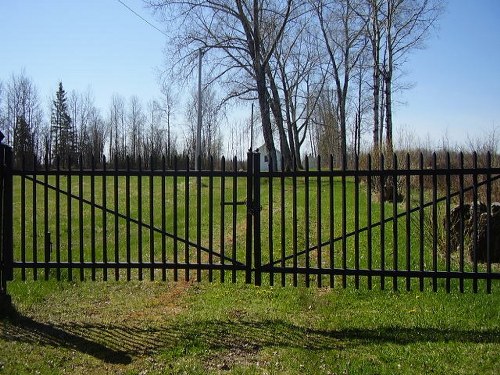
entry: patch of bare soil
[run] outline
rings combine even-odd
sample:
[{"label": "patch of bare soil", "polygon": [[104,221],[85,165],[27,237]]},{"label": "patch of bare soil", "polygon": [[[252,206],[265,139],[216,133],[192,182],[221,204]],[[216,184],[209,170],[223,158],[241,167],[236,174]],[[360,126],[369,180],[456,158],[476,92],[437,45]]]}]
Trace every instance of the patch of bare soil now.
[{"label": "patch of bare soil", "polygon": [[260,349],[258,345],[241,341],[237,342],[232,342],[230,347],[226,349],[212,353],[206,358],[205,365],[205,369],[208,371],[229,371],[238,366],[242,366],[259,365],[259,358],[258,354]]}]

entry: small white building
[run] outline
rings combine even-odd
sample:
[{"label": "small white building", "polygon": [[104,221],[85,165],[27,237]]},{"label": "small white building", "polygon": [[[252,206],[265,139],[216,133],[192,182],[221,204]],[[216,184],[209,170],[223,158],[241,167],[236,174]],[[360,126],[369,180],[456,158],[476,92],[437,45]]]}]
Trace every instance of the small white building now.
[{"label": "small white building", "polygon": [[[256,152],[260,153],[260,171],[265,172],[269,171],[269,164],[270,158],[266,148],[265,144],[255,149],[255,153]],[[277,161],[277,171],[281,171],[282,169],[282,156],[280,151],[276,149]]]}]

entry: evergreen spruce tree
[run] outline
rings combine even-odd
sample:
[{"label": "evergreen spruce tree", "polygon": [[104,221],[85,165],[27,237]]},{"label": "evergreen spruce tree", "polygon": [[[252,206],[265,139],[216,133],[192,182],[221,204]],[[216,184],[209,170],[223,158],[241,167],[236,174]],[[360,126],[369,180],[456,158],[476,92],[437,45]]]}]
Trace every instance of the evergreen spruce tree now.
[{"label": "evergreen spruce tree", "polygon": [[20,166],[24,157],[27,166],[31,166],[33,163],[33,159],[35,154],[34,145],[34,138],[32,130],[30,126],[26,120],[24,116],[19,116],[16,120],[14,131],[14,161],[16,165]]},{"label": "evergreen spruce tree", "polygon": [[68,113],[68,108],[66,94],[61,81],[58,90],[56,93],[56,97],[53,103],[51,119],[52,154],[53,162],[58,155],[60,158],[62,163],[64,163],[70,158],[75,161],[76,145],[75,132],[72,125],[72,120]]}]

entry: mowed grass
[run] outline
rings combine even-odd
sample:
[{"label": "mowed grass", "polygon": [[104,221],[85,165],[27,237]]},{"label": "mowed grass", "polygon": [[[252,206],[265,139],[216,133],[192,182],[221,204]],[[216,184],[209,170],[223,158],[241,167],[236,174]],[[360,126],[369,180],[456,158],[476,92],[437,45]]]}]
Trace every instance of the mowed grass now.
[{"label": "mowed grass", "polygon": [[[174,272],[169,270],[163,283],[161,269],[155,272],[155,281],[137,281],[142,272],[135,268],[128,283],[124,269],[119,273],[120,281],[90,281],[93,277],[91,270],[59,270],[50,270],[47,281],[33,281],[34,270],[25,269],[26,282],[21,280],[21,270],[15,270],[15,280],[8,285],[17,313],[1,321],[0,346],[0,373],[13,374],[105,373],[144,374],[389,374],[397,373],[494,374],[500,373],[500,282],[492,280],[493,294],[485,294],[485,282],[479,282],[479,294],[471,294],[471,280],[466,280],[466,293],[458,294],[458,280],[451,280],[452,293],[444,293],[445,280],[438,280],[439,293],[432,293],[432,278],[424,281],[425,292],[419,292],[419,279],[410,279],[411,292],[405,292],[406,279],[398,279],[398,292],[393,292],[392,278],[385,278],[385,290],[380,290],[382,279],[373,277],[373,290],[368,290],[368,277],[359,278],[359,289],[355,289],[356,278],[348,276],[343,290],[341,276],[335,276],[335,288],[325,288],[332,281],[328,275],[321,279],[321,287],[304,288],[307,277],[300,275],[297,284],[291,275],[284,275],[285,287],[278,286],[282,280],[282,274],[263,275],[263,287],[244,284],[245,273],[236,273],[236,283],[231,283],[232,271],[213,272],[214,282],[209,284],[209,272],[204,270],[198,283],[196,271],[191,271],[190,281],[183,281],[186,273],[180,269],[177,282],[173,282]],[[53,245],[51,260],[59,256],[62,261],[113,262],[117,255],[120,262],[144,260],[173,261],[175,247],[179,263],[198,261],[197,240],[216,253],[200,252],[202,262],[220,263],[219,253],[245,262],[246,207],[221,203],[246,200],[246,186],[243,179],[173,178],[129,178],[129,189],[125,178],[79,178],[74,176],[69,180],[51,176],[46,179],[53,186],[78,195],[81,185],[85,202],[54,193],[53,189],[37,184],[33,203],[33,183],[26,179],[24,189],[28,194],[22,199],[22,181],[17,177],[15,195],[15,259],[21,260],[22,219],[26,222],[24,242],[26,260],[43,259],[45,232],[50,231]],[[373,223],[406,210],[406,203],[381,205],[354,179],[262,179],[262,263],[288,257],[284,264],[322,268],[333,266],[387,268],[418,269],[422,262],[426,269],[459,269],[455,255],[448,261],[442,252],[434,259],[432,239],[425,232],[424,245],[420,246],[419,212],[414,213],[410,233],[406,231],[405,216],[372,229],[370,239],[367,229],[344,240],[330,241],[354,230],[366,227],[370,213]],[[293,254],[316,245],[317,249],[291,258]],[[128,212],[133,222],[113,214]],[[96,272],[96,280],[104,279],[103,269]],[[423,211],[426,218],[433,213],[430,206]],[[44,268],[37,271],[38,279],[44,279]],[[143,269],[143,279],[149,279],[149,270]],[[311,285],[317,285],[319,279],[310,276]],[[114,279],[114,270],[109,270],[108,280]],[[412,201],[411,208],[419,206],[417,199]],[[463,268],[470,270],[472,266],[469,261]],[[409,246],[410,256],[406,257],[405,250]],[[196,192],[202,191],[200,203]],[[176,232],[179,240],[170,237]],[[399,253],[395,261],[395,247]]]},{"label": "mowed grass", "polygon": [[255,286],[240,283],[152,282],[148,281],[112,282],[50,282],[12,282],[9,286],[18,315],[1,321],[0,344],[0,369],[5,374],[267,374],[420,374],[425,373],[448,374],[498,374],[500,369],[500,298],[498,294],[477,294],[402,292],[369,290]]}]

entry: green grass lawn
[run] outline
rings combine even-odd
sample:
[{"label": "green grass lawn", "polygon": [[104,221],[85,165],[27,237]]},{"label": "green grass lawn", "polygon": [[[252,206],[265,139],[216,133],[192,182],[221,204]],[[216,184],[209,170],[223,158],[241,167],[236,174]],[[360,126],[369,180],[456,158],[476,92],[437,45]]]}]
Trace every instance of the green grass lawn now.
[{"label": "green grass lawn", "polygon": [[58,283],[52,280],[47,282],[14,282],[9,285],[18,316],[0,321],[0,373],[11,374],[207,374],[419,374],[426,373],[449,374],[498,374],[500,370],[500,295],[477,294],[402,292],[292,287],[258,287],[244,284],[139,282],[94,282]]},{"label": "green grass lawn", "polygon": [[[185,272],[180,269],[177,282],[173,282],[173,270],[168,271],[167,282],[161,282],[163,272],[156,270],[155,281],[136,281],[142,271],[133,269],[132,281],[126,282],[126,270],[119,271],[121,281],[91,282],[92,277],[102,281],[105,273],[75,270],[64,269],[47,272],[47,281],[33,281],[33,270],[25,269],[26,281],[22,281],[22,270],[15,269],[15,280],[7,286],[18,314],[0,321],[0,373],[13,374],[105,373],[144,374],[392,374],[396,373],[495,374],[500,373],[500,281],[492,280],[493,294],[485,294],[485,281],[479,281],[479,294],[471,294],[471,281],[467,280],[464,294],[458,293],[458,279],[451,280],[451,293],[444,293],[446,279],[438,280],[438,293],[432,293],[432,278],[424,281],[425,292],[419,292],[419,279],[410,279],[411,292],[405,292],[405,278],[398,279],[398,292],[391,291],[393,278],[385,277],[385,290],[381,290],[381,278],[373,277],[373,290],[368,290],[368,277],[360,277],[358,290],[353,275],[346,278],[347,289],[342,289],[342,276],[335,276],[335,288],[325,288],[333,280],[326,275],[321,278],[321,287],[305,288],[307,277],[264,273],[262,287],[243,284],[245,273],[239,273],[233,285],[231,271],[213,273],[215,282],[209,283],[210,272],[200,272],[203,282],[195,283],[197,272],[191,271],[191,282],[184,281]],[[15,260],[43,260],[45,232],[50,232],[54,248],[51,257],[74,262],[142,260],[173,261],[176,247],[178,262],[220,262],[218,255],[197,251],[196,243],[244,262],[246,248],[245,227],[246,207],[222,204],[246,199],[244,179],[234,178],[130,178],[128,188],[126,178],[71,178],[50,176],[46,179],[51,185],[84,197],[85,201],[54,193],[53,189],[15,178],[14,228]],[[420,247],[419,211],[413,213],[410,230],[406,230],[407,215],[371,229],[343,241],[329,242],[334,237],[365,227],[371,214],[373,223],[390,217],[407,209],[406,203],[380,205],[366,190],[366,186],[351,179],[262,179],[262,263],[287,257],[284,266],[308,264],[318,269],[336,266],[418,270],[422,262],[427,270],[460,269],[457,256],[447,259],[441,250],[434,258],[432,237],[425,231],[424,242]],[[315,250],[293,258],[289,256],[319,244]],[[426,219],[432,214],[432,206],[422,211]],[[117,217],[113,213],[128,214],[132,221]],[[418,207],[419,200],[412,197],[410,208]],[[178,241],[161,233],[178,233]],[[39,280],[45,277],[44,268],[37,270]],[[143,269],[142,278],[149,279],[149,269]],[[113,269],[106,274],[110,280],[116,276]],[[310,276],[311,285],[317,285],[318,278]],[[463,265],[469,272],[473,266],[468,262]],[[20,223],[26,222],[24,236]],[[340,194],[345,185],[345,198]]]}]

